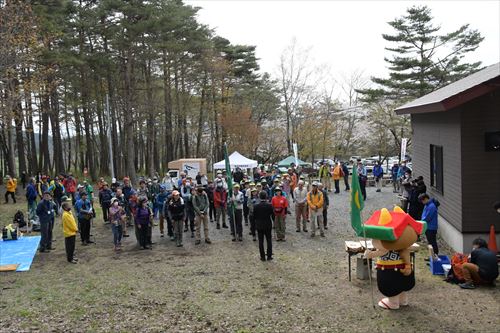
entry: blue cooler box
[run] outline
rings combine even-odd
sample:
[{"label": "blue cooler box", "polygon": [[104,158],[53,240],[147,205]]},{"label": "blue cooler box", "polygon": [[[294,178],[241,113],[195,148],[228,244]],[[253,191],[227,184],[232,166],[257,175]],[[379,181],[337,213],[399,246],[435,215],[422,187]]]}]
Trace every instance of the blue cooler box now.
[{"label": "blue cooler box", "polygon": [[450,264],[450,260],[449,260],[448,256],[442,255],[438,256],[440,260],[434,260],[431,256],[430,259],[430,270],[433,275],[444,275],[444,271],[442,265],[445,264]]}]

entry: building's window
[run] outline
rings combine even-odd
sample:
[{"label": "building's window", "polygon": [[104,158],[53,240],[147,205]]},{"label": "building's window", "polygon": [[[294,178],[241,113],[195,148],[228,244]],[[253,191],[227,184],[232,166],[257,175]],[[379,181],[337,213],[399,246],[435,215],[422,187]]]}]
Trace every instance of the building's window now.
[{"label": "building's window", "polygon": [[431,186],[437,191],[443,194],[443,146],[430,145],[430,159],[431,173],[430,177],[431,181]]}]

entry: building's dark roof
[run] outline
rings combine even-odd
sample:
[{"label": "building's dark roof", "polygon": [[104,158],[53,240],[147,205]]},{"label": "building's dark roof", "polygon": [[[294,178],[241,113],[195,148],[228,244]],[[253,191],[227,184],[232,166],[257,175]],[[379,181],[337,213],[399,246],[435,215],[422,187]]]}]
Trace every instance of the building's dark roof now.
[{"label": "building's dark roof", "polygon": [[403,114],[420,113],[445,111],[455,107],[480,96],[494,89],[494,86],[488,85],[488,82],[500,77],[500,63],[496,63],[464,78],[410,102],[394,110],[398,114]]}]

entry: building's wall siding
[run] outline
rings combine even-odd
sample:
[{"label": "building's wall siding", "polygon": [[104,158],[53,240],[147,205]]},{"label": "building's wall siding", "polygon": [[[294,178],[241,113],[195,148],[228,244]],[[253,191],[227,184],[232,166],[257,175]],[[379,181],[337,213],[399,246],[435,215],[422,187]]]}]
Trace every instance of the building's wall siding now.
[{"label": "building's wall siding", "polygon": [[499,230],[500,216],[492,208],[494,201],[500,201],[500,152],[485,152],[485,132],[500,131],[500,89],[497,90],[465,104],[459,108],[461,116],[462,175],[462,232],[484,233],[488,231],[491,224],[495,224]]},{"label": "building's wall siding", "polygon": [[[419,114],[414,114],[411,116],[413,132],[412,145],[411,149],[412,153],[413,177],[422,175],[427,186],[429,194],[439,200],[440,204],[439,209],[439,213],[451,224],[460,231],[462,231],[462,183],[461,160],[461,138],[460,113],[453,111],[446,112]],[[436,192],[430,185],[430,144],[443,146],[443,171],[444,175],[443,184],[443,194]]]}]

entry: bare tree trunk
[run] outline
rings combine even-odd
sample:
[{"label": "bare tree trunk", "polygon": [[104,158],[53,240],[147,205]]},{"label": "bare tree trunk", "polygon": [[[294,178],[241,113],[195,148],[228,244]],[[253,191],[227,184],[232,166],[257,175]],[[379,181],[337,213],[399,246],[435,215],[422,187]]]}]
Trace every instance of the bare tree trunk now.
[{"label": "bare tree trunk", "polygon": [[165,143],[166,151],[165,160],[166,158],[165,164],[173,160],[173,143],[172,130],[173,126],[172,119],[172,107],[171,92],[170,65],[170,61],[167,61],[167,54],[164,49],[162,58],[163,68],[164,92],[164,103],[165,125]]},{"label": "bare tree trunk", "polygon": [[132,50],[129,48],[126,55],[124,74],[125,74],[124,82],[125,86],[125,94],[124,98],[125,106],[125,122],[124,126],[125,130],[126,161],[126,171],[127,175],[131,178],[133,184],[136,180],[135,158],[134,149],[134,134],[133,130],[134,126],[134,119],[132,109],[132,91],[131,87],[132,75]]}]

